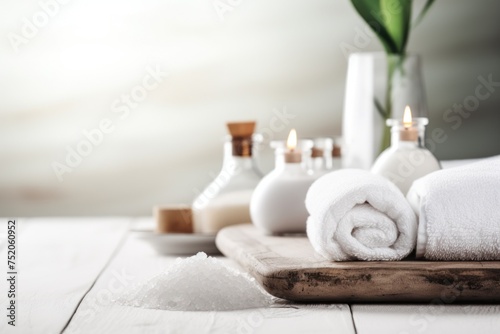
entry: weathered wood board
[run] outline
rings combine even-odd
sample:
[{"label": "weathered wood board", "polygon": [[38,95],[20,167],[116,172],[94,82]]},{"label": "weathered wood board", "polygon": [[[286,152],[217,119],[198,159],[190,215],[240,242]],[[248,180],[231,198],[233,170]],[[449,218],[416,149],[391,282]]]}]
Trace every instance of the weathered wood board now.
[{"label": "weathered wood board", "polygon": [[437,302],[444,304],[459,302],[500,302],[500,261],[474,262],[401,261],[395,262],[332,262],[315,253],[306,236],[293,236],[281,237],[264,235],[251,225],[240,225],[223,229],[218,235],[216,243],[223,254],[235,260],[255,277],[271,295],[293,301],[365,302]]}]

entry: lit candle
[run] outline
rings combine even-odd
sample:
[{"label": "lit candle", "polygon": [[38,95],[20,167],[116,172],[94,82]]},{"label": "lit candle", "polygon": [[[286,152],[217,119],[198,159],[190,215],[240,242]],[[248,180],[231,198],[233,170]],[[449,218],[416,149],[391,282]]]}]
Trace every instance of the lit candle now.
[{"label": "lit candle", "polygon": [[418,130],[413,121],[411,110],[409,106],[406,106],[404,111],[403,120],[403,127],[400,131],[400,140],[405,141],[418,141]]},{"label": "lit candle", "polygon": [[287,149],[285,153],[285,162],[288,163],[301,163],[302,161],[302,154],[301,150],[297,148],[297,134],[295,129],[291,129],[286,143]]},{"label": "lit candle", "polygon": [[391,127],[391,146],[382,152],[377,159],[371,169],[373,173],[384,176],[391,181],[406,195],[414,180],[440,169],[440,163],[427,148],[423,145],[424,141],[425,126],[429,123],[427,118],[413,118],[409,107],[407,106],[404,112],[403,120],[391,119],[387,119],[387,125]]},{"label": "lit candle", "polygon": [[315,181],[316,177],[309,168],[313,143],[311,140],[297,140],[296,131],[292,129],[286,143],[282,141],[271,142],[271,147],[275,148],[276,163],[275,168],[260,181],[253,193],[250,205],[250,213],[253,224],[265,233],[270,234],[301,233],[305,233],[308,213],[305,207],[305,196],[310,185]]}]

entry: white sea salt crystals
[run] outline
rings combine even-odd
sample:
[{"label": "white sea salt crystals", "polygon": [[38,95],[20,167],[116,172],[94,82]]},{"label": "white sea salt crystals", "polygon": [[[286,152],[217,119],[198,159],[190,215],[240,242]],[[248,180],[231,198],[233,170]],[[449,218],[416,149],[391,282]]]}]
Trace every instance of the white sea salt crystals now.
[{"label": "white sea salt crystals", "polygon": [[181,311],[222,311],[266,307],[271,303],[272,297],[268,294],[256,283],[255,279],[228,266],[218,259],[211,257],[207,257],[207,254],[201,252],[196,255],[185,259],[178,258],[168,269],[144,283],[133,287],[117,300],[119,304],[144,308]]}]

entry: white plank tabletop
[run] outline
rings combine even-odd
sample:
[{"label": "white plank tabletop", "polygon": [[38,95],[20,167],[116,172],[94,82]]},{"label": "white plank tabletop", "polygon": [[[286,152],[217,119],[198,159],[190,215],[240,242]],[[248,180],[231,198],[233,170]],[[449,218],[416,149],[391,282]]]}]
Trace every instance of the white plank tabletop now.
[{"label": "white plank tabletop", "polygon": [[354,321],[358,334],[411,334],[424,333],[428,334],[459,333],[469,333],[496,334],[500,333],[500,305],[448,305],[443,301],[435,301],[434,305],[351,305],[353,313]]},{"label": "white plank tabletop", "polygon": [[[131,219],[95,219],[91,218],[71,219],[48,218],[46,219],[33,219],[17,221],[18,232],[17,253],[18,280],[17,287],[17,316],[15,328],[7,324],[6,311],[1,312],[0,333],[60,333],[64,328],[98,275],[103,269],[129,228]],[[0,303],[5,311],[7,295],[6,279],[2,277],[0,287]],[[3,241],[0,252],[1,268],[6,270],[6,248]],[[7,232],[7,219],[1,219],[0,231]]]},{"label": "white plank tabletop", "polygon": [[[174,261],[175,257],[157,255],[144,241],[138,239],[135,230],[152,227],[152,218],[136,220],[129,218],[43,218],[18,220],[19,277],[17,327],[8,326],[4,314],[0,323],[0,333],[282,333],[371,333],[469,333],[475,330],[484,333],[500,333],[500,305],[367,305],[323,304],[309,305],[278,301],[270,307],[226,312],[179,312],[145,309],[118,305],[112,299],[132,285],[143,281],[164,270]],[[2,219],[0,225],[0,257],[3,263],[6,258],[5,235],[7,219]],[[6,284],[3,278],[0,282],[0,303],[3,309],[6,302]],[[232,260],[221,257],[228,265],[237,266]]]},{"label": "white plank tabletop", "polygon": [[[98,280],[92,290],[84,299],[68,327],[65,333],[92,333],[96,332],[117,333],[275,333],[280,330],[290,333],[302,333],[311,331],[315,333],[354,333],[350,311],[348,305],[298,305],[286,303],[278,303],[269,308],[264,308],[224,312],[177,312],[118,306],[107,297],[113,279],[117,272],[128,277],[121,286],[116,286],[116,290],[124,289],[135,283],[139,283],[162,271],[176,259],[172,257],[160,257],[146,244],[131,233],[122,249]],[[235,298],[245,298],[245,296],[235,296]],[[226,262],[232,261],[222,258]]]}]

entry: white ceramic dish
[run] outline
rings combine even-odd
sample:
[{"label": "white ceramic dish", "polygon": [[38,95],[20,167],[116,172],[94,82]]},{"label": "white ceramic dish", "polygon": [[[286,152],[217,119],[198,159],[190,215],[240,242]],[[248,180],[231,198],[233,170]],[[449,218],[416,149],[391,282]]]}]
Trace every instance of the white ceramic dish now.
[{"label": "white ceramic dish", "polygon": [[216,235],[192,234],[175,233],[169,234],[159,234],[152,231],[138,232],[138,238],[146,242],[160,254],[167,255],[194,255],[199,252],[204,252],[210,255],[216,255],[221,254],[215,244]]}]

